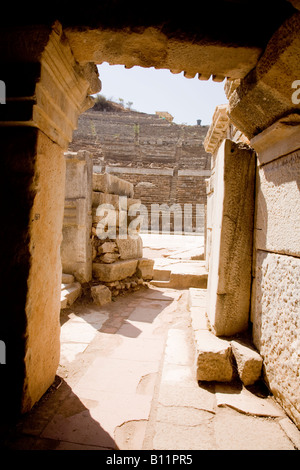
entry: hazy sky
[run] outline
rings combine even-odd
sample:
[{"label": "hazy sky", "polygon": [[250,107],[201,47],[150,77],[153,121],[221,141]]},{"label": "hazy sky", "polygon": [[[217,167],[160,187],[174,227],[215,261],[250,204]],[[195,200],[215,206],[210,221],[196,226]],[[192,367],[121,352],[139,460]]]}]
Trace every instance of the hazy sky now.
[{"label": "hazy sky", "polygon": [[209,81],[202,81],[197,78],[191,79],[186,78],[182,74],[173,74],[168,70],[149,68],[134,67],[130,69],[118,65],[112,66],[105,63],[98,66],[99,76],[102,83],[102,88],[101,93],[108,99],[119,102],[119,97],[123,99],[126,106],[126,102],[132,102],[132,109],[151,114],[155,114],[155,111],[168,111],[174,118],[174,122],[181,124],[197,125],[197,119],[201,119],[203,125],[211,123],[212,116],[217,105],[227,103],[227,99],[224,92],[224,85],[225,81],[221,83],[214,82],[210,79]]}]

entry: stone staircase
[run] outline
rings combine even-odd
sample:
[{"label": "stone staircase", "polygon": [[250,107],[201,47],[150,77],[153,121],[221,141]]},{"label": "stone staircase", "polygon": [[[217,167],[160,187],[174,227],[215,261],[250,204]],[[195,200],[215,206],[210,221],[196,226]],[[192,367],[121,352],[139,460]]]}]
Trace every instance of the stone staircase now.
[{"label": "stone staircase", "polygon": [[61,309],[63,309],[71,306],[77,299],[81,294],[82,290],[81,284],[80,283],[75,281],[74,276],[70,274],[63,274],[62,276],[61,293]]}]

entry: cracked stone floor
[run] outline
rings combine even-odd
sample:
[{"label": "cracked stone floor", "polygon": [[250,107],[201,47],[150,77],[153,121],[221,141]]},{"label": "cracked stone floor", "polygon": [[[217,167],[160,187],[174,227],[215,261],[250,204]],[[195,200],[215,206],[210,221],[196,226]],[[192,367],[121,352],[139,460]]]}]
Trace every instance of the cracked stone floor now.
[{"label": "cracked stone floor", "polygon": [[[55,382],[41,400],[18,424],[8,437],[6,444],[7,449],[46,450],[102,450],[106,449],[137,450],[291,450],[300,449],[300,432],[282,410],[261,386],[251,391],[242,387],[240,383],[228,384],[198,384],[195,378],[193,339],[190,314],[188,310],[188,290],[176,290],[151,286],[133,293],[120,296],[106,306],[100,307],[79,301],[61,312],[61,359]],[[196,237],[168,237],[164,236],[143,236],[145,256],[157,259],[186,260],[202,252]]]},{"label": "cracked stone floor", "polygon": [[199,386],[194,377],[192,338],[187,301],[188,290],[183,291],[150,287],[119,297],[113,302],[103,307],[78,302],[61,313],[61,359],[55,383],[28,415],[20,421],[8,440],[7,447],[11,449],[56,450],[100,450],[109,449],[132,450],[255,450],[293,450],[299,446],[299,432],[270,396],[262,399],[237,385],[213,384]]}]

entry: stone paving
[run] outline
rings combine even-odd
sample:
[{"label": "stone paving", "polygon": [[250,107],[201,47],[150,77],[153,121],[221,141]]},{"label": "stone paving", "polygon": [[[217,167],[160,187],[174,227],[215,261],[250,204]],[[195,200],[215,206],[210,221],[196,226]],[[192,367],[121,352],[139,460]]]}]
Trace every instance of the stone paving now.
[{"label": "stone paving", "polygon": [[132,450],[200,450],[255,449],[292,450],[300,447],[299,432],[270,396],[262,398],[237,384],[198,384],[195,378],[193,340],[190,316],[187,306],[188,290],[161,289],[152,287],[119,297],[113,302],[103,307],[78,302],[61,312],[61,360],[55,383],[29,414],[22,419],[7,441],[7,447],[11,449],[100,450],[109,449]]}]

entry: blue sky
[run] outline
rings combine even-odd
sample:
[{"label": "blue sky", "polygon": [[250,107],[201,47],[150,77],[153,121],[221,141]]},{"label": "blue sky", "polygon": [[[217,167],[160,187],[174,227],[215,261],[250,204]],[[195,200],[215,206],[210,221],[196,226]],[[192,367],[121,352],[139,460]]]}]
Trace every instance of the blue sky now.
[{"label": "blue sky", "polygon": [[102,83],[102,88],[101,93],[108,99],[119,102],[119,97],[123,99],[125,104],[128,102],[133,102],[132,109],[151,114],[155,114],[155,111],[168,111],[174,118],[174,122],[181,124],[196,125],[197,119],[201,119],[203,125],[210,124],[216,105],[228,103],[224,91],[224,82],[220,83],[214,82],[210,79],[209,81],[202,81],[197,78],[191,79],[186,78],[182,74],[173,74],[168,70],[160,69],[135,67],[128,69],[120,65],[109,66],[106,62],[98,66],[99,73],[99,77]]}]

